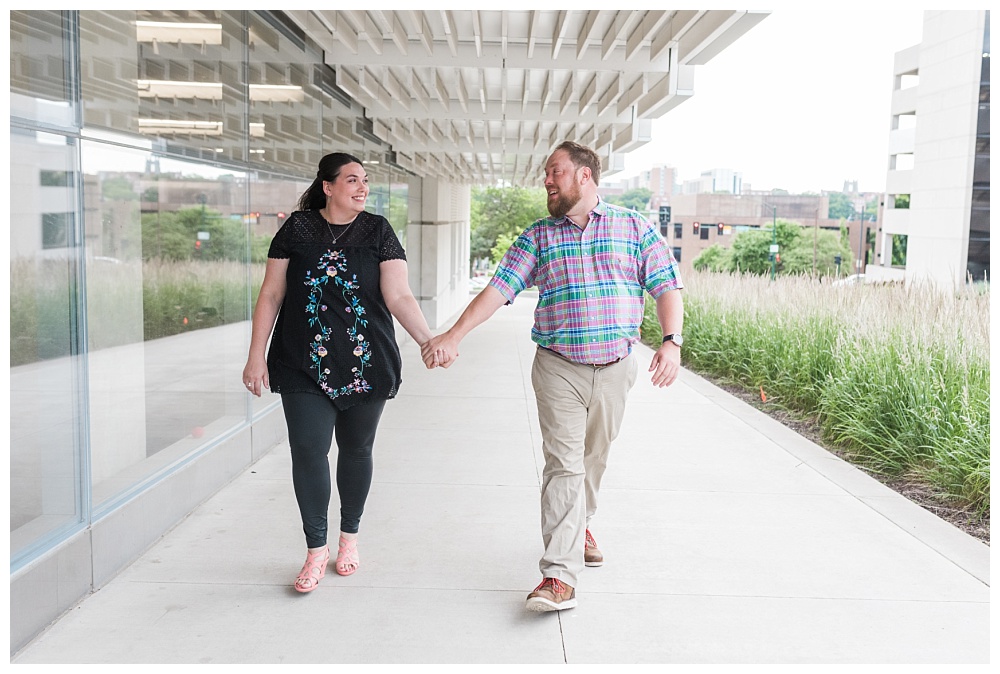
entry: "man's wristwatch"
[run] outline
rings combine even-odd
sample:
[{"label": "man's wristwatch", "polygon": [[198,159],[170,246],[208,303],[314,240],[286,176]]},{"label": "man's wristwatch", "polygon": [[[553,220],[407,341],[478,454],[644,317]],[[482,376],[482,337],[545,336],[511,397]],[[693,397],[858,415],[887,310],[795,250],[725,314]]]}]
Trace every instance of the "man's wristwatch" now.
[{"label": "man's wristwatch", "polygon": [[671,333],[673,334],[668,334],[663,337],[663,343],[672,342],[680,348],[683,344],[683,338],[681,334],[677,333]]}]

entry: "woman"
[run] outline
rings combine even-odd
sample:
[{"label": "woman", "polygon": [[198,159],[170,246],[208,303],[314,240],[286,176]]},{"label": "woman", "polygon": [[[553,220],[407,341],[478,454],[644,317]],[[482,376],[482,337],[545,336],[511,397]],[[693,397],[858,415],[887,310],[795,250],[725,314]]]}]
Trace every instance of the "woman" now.
[{"label": "woman", "polygon": [[[323,156],[315,179],[271,242],[263,283],[253,316],[251,343],[242,382],[257,397],[265,387],[281,395],[291,449],[293,484],[308,548],[306,561],[293,586],[300,592],[312,592],[324,576],[330,556],[327,540],[327,514],[331,493],[328,453],[335,432],[338,449],[336,479],[341,505],[340,534],[335,569],[339,575],[351,575],[360,567],[357,546],[359,523],[372,480],[372,447],[385,400],[395,397],[401,380],[401,359],[394,333],[393,316],[421,346],[432,334],[409,287],[404,250],[386,218],[364,211],[369,189],[367,176],[360,160],[344,152]],[[265,348],[273,327],[272,343],[265,357]]]}]

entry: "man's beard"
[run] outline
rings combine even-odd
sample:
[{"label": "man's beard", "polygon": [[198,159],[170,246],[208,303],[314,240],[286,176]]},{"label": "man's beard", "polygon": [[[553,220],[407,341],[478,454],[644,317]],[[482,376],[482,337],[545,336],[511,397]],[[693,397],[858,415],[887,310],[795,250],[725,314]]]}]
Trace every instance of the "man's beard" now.
[{"label": "man's beard", "polygon": [[567,215],[579,202],[582,197],[580,187],[574,184],[572,192],[560,191],[554,203],[550,198],[547,202],[547,208],[553,218],[561,218]]}]

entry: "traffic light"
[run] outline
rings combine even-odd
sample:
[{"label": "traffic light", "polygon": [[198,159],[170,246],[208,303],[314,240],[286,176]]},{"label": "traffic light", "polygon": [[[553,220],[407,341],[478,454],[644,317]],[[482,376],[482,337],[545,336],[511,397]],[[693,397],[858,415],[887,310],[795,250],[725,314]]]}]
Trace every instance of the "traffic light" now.
[{"label": "traffic light", "polygon": [[694,222],[693,225],[693,234],[697,235],[698,233],[699,235],[700,223],[698,222]]},{"label": "traffic light", "polygon": [[717,232],[719,236],[722,236],[724,232],[724,224],[723,222],[719,222],[717,226]]},{"label": "traffic light", "polygon": [[202,243],[201,240],[196,240],[195,243],[195,249],[196,251],[200,251],[202,247]]}]

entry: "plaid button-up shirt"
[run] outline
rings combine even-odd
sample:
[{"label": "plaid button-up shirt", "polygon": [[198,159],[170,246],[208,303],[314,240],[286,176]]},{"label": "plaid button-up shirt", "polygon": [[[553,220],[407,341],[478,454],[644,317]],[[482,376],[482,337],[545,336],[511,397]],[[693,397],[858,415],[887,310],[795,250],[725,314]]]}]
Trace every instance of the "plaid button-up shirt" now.
[{"label": "plaid button-up shirt", "polygon": [[599,200],[584,231],[567,218],[544,218],[534,223],[518,237],[503,257],[490,283],[510,302],[525,288],[537,284],[539,295],[531,336],[533,341],[575,362],[589,364],[605,364],[627,356],[638,339],[644,306],[643,291],[647,291],[655,298],[667,291],[683,287],[676,262],[665,241],[647,220],[634,211]]}]

